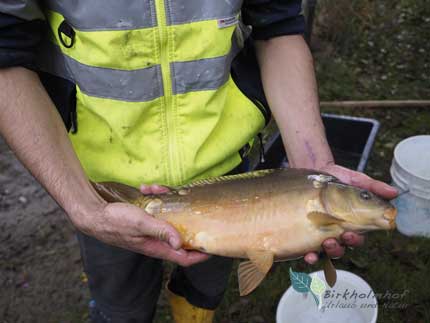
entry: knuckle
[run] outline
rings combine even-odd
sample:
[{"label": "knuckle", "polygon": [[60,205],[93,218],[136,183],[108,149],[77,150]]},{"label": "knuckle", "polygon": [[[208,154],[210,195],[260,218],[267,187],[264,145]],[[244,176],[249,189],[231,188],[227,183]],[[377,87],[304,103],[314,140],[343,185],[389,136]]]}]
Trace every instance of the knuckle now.
[{"label": "knuckle", "polygon": [[158,239],[163,241],[167,241],[169,237],[169,235],[167,229],[164,227],[158,227],[155,231],[155,237]]}]

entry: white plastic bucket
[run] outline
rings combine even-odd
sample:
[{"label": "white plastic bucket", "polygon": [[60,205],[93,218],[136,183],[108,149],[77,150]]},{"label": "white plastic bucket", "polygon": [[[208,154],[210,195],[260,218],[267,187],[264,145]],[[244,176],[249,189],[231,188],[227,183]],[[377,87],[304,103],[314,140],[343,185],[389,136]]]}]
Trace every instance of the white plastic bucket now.
[{"label": "white plastic bucket", "polygon": [[[278,305],[276,316],[276,323],[337,323],[341,322],[358,323],[377,323],[378,307],[377,300],[373,291],[369,285],[360,277],[350,272],[341,270],[337,270],[337,281],[333,289],[326,285],[327,289],[321,296],[322,306],[319,310],[313,297],[308,293],[298,293],[291,285],[283,295]],[[323,270],[310,274],[311,278],[316,274],[321,280],[325,281]]]},{"label": "white plastic bucket", "polygon": [[392,203],[398,208],[398,215],[396,221],[397,227],[400,232],[406,235],[415,235],[430,236],[430,135],[422,135],[408,138],[400,142],[395,148],[393,162],[390,170],[393,183],[396,186],[402,191],[408,190],[410,192],[401,195]]}]

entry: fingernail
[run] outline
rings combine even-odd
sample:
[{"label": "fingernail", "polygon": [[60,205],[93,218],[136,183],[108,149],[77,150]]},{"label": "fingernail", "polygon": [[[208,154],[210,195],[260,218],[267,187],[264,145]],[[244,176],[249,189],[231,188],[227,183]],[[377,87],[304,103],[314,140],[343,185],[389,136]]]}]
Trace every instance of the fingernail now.
[{"label": "fingernail", "polygon": [[180,240],[175,237],[170,237],[169,239],[169,243],[171,247],[177,250],[181,247],[181,243]]},{"label": "fingernail", "polygon": [[177,252],[176,253],[182,256],[186,255],[188,253],[183,249],[179,249],[175,251]]}]

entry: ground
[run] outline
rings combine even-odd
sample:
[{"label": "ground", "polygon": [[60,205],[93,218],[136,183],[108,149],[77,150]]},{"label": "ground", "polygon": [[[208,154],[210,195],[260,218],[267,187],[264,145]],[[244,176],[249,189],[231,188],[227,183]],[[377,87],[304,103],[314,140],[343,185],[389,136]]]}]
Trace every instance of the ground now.
[{"label": "ground", "polygon": [[0,322],[80,322],[85,313],[88,296],[85,286],[80,277],[82,272],[79,248],[72,229],[62,211],[44,190],[18,162],[2,140],[0,140],[0,257]]},{"label": "ground", "polygon": [[[313,45],[322,100],[371,99],[430,99],[430,94],[430,16],[430,5],[427,0],[379,1],[344,1],[324,0],[319,2]],[[79,253],[79,248],[71,226],[60,209],[19,163],[4,142],[0,140],[0,323],[23,322],[88,322],[87,306],[89,299]],[[334,262],[336,267],[351,271],[365,278],[377,293],[401,293],[407,290],[406,296],[398,306],[388,299],[380,301],[378,323],[398,322],[423,323],[430,322],[430,282],[428,275],[430,264],[430,239],[408,238],[396,232],[392,234],[380,233],[370,234],[365,247],[348,250],[345,257]],[[289,284],[288,268],[306,272],[317,270],[319,266],[307,266],[301,260],[277,265],[256,292],[248,297],[238,298],[237,277],[232,275],[229,290],[217,314],[217,323],[246,323],[273,322],[278,300]],[[389,182],[389,169],[394,146],[402,139],[413,135],[430,133],[430,107],[421,109],[385,109],[325,110],[330,112],[374,118],[381,122],[381,127],[367,170],[370,175]],[[156,322],[171,322],[165,299],[161,296]]]}]

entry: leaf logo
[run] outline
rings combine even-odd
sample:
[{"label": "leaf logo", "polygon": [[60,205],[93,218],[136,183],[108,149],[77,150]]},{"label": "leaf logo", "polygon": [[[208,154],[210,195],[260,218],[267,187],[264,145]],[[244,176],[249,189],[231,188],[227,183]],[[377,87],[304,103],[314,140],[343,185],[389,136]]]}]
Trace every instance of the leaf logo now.
[{"label": "leaf logo", "polygon": [[318,296],[318,300],[319,300],[317,303],[319,309],[321,309],[322,303],[322,295],[327,288],[325,282],[322,280],[316,275],[312,278],[312,279],[310,287],[311,292],[316,296]]},{"label": "leaf logo", "polygon": [[309,275],[305,273],[295,272],[290,267],[289,273],[291,282],[293,289],[300,293],[306,293],[310,292],[314,299],[319,309],[321,308],[322,304],[322,295],[326,289],[326,285],[325,285],[324,281],[315,275],[313,278]]}]

